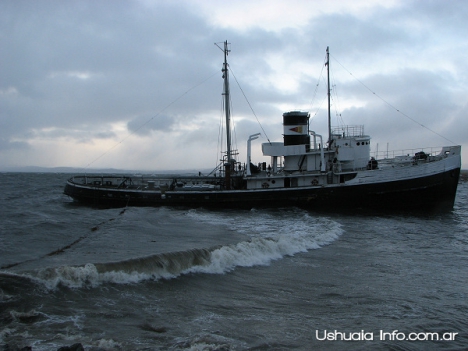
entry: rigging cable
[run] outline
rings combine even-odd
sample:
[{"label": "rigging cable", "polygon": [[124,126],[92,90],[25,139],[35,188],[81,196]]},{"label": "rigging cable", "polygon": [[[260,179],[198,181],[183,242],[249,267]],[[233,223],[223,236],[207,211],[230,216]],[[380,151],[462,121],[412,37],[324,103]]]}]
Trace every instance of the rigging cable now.
[{"label": "rigging cable", "polygon": [[193,86],[176,98],[162,109],[155,115],[148,120],[137,128],[131,132],[125,137],[111,147],[106,151],[89,163],[82,169],[87,169],[94,163],[106,155],[115,148],[121,144],[130,137],[132,136],[141,129],[157,117],[171,106],[181,99],[190,92],[212,78],[219,73],[217,71],[207,78]]},{"label": "rigging cable", "polygon": [[225,101],[222,93],[221,95],[220,118],[218,130],[218,138],[216,154],[215,168],[211,170],[208,174],[209,176],[213,174],[218,171],[222,172],[223,158],[221,155],[221,159],[217,159],[219,154],[223,154],[224,136],[224,128],[225,120],[224,116],[225,106]]},{"label": "rigging cable", "polygon": [[233,134],[232,136],[233,142],[231,140],[231,148],[233,143],[234,144],[234,149],[231,150],[233,158],[235,159],[234,155],[238,155],[238,151],[237,140],[236,130],[232,112],[233,111],[233,107],[231,97],[230,95],[229,105],[230,104],[231,117],[230,119],[231,125],[231,129]]},{"label": "rigging cable", "polygon": [[[343,126],[345,124],[342,117],[341,113],[337,112],[340,110],[339,103],[340,105],[337,90],[337,85],[335,84],[330,85],[332,86],[331,97],[335,104],[333,104],[334,107],[336,120],[338,126],[341,123]],[[332,71],[331,74],[331,80],[335,83],[336,79],[334,75],[334,71]]]},{"label": "rigging cable", "polygon": [[[326,62],[326,55],[324,61],[324,62],[322,65],[322,69],[319,76],[315,89],[311,104],[311,106],[310,110],[312,110],[312,106],[314,105],[315,100],[317,96],[318,90],[320,84],[320,80],[323,79],[324,79],[323,74],[324,69]],[[317,115],[321,108],[324,102],[327,98],[325,97],[320,104],[315,113],[314,116],[311,117],[311,119],[317,116]]]},{"label": "rigging cable", "polygon": [[219,163],[218,155],[223,152],[222,151],[222,146],[224,142],[223,138],[224,134],[224,118],[223,114],[224,108],[224,99],[221,94],[221,109],[219,126],[218,131],[218,140],[216,154],[216,163],[215,161],[216,166],[214,170],[212,170],[210,174],[211,174],[217,171],[220,166]]},{"label": "rigging cable", "polygon": [[[233,156],[238,155],[237,137],[234,120],[232,110],[233,112],[232,97],[230,93],[229,97],[229,101],[230,121],[230,126],[229,126],[231,130],[233,135],[231,135],[231,137],[234,141],[231,140],[231,147],[232,147],[234,143],[234,149],[231,150],[231,156],[235,159],[237,159]],[[234,76],[231,69],[230,70],[230,66],[228,63],[227,67],[231,72]]]},{"label": "rigging cable", "polygon": [[336,62],[364,87],[390,107],[405,117],[422,127],[439,136],[440,137],[453,144],[456,145],[456,143],[445,137],[419,122],[398,109],[373,91],[360,80],[356,77],[339,62],[336,58],[331,55]]},{"label": "rigging cable", "polygon": [[250,103],[245,94],[236,77],[234,73],[230,67],[229,68],[237,84],[245,99],[256,119],[266,138],[271,145],[271,142],[266,133],[257,116]]}]

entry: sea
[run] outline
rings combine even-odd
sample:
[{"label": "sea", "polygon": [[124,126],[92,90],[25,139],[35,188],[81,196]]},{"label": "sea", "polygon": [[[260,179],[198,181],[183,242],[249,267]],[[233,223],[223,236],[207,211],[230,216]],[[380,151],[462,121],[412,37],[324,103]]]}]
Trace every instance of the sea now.
[{"label": "sea", "polygon": [[460,183],[453,211],[442,213],[373,213],[357,210],[348,213],[313,211],[297,208],[263,208],[244,210],[133,207],[102,209],[79,205],[63,194],[63,186],[70,175],[61,173],[0,173],[0,346],[4,350],[66,350],[78,343],[87,350],[468,350],[468,183]]}]

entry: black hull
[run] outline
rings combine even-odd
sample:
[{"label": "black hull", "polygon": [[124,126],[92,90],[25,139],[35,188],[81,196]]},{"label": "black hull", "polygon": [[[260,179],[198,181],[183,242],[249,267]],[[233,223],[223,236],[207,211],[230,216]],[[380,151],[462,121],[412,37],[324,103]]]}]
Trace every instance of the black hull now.
[{"label": "black hull", "polygon": [[228,208],[245,208],[297,206],[315,210],[326,209],[342,209],[346,210],[365,209],[389,209],[402,210],[406,209],[425,210],[449,210],[453,208],[460,172],[460,168],[429,176],[406,180],[379,183],[352,185],[342,184],[319,187],[275,189],[247,190],[189,191],[168,191],[163,194],[157,191],[120,189],[79,185],[74,183],[70,179],[65,186],[64,193],[77,201],[99,207],[152,206],[172,206],[195,207]]}]

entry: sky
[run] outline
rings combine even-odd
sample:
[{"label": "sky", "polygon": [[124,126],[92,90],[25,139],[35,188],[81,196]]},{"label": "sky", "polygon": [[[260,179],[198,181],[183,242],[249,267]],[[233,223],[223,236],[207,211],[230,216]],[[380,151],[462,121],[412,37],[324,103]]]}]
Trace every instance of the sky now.
[{"label": "sky", "polygon": [[268,141],[283,141],[282,113],[294,110],[311,111],[310,129],[327,137],[327,92],[324,66],[327,46],[330,48],[331,105],[332,125],[364,125],[366,134],[371,136],[371,152],[462,145],[462,168],[468,168],[468,24],[468,0],[349,0],[233,0],[229,1],[209,0],[1,0],[0,5],[0,170],[28,166],[48,167],[109,168],[149,171],[207,169],[216,167],[224,150],[222,52],[216,45],[228,40],[234,148],[239,151],[239,161],[246,162],[246,142],[251,134],[262,133],[260,138],[252,142],[252,162],[270,161],[261,155],[261,144]]}]

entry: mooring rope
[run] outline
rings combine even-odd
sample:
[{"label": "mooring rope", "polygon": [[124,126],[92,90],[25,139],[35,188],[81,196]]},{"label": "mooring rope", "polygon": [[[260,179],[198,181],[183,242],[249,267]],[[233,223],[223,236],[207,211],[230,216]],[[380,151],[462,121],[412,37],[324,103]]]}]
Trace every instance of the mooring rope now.
[{"label": "mooring rope", "polygon": [[98,230],[101,226],[105,224],[113,221],[120,216],[124,214],[128,207],[122,209],[117,216],[104,221],[96,225],[91,228],[89,233],[80,237],[76,240],[69,244],[58,249],[48,253],[40,257],[27,260],[11,264],[8,264],[0,267],[0,269],[8,269],[16,266],[35,261],[52,256],[55,256],[64,252],[80,242],[84,239],[88,238],[90,234]]}]

